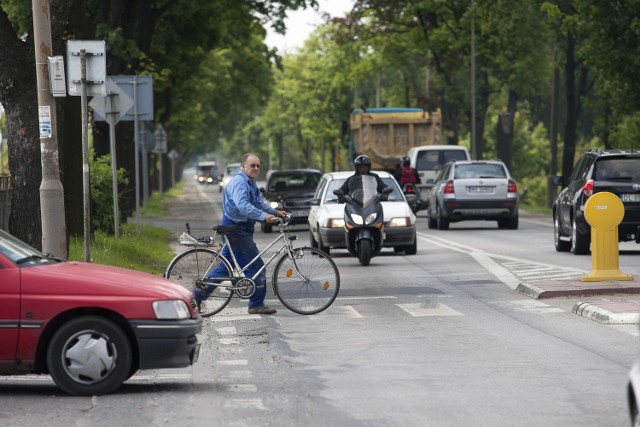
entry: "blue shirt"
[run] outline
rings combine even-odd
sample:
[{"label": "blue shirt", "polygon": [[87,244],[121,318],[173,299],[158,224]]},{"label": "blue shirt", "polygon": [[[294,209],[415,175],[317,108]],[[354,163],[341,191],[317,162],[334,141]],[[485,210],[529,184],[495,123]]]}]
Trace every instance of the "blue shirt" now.
[{"label": "blue shirt", "polygon": [[241,223],[261,221],[265,220],[267,213],[276,215],[277,211],[269,206],[260,193],[256,185],[256,181],[249,178],[244,172],[240,169],[225,188],[223,204],[223,214],[226,218],[234,223]]}]

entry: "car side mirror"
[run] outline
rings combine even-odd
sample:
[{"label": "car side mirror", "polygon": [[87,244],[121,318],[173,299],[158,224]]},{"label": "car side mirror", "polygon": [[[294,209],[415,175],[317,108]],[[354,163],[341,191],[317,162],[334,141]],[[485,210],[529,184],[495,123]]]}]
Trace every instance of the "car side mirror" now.
[{"label": "car side mirror", "polygon": [[385,187],[382,191],[382,194],[387,195],[391,193],[392,191],[393,193],[393,189],[389,187]]},{"label": "car side mirror", "polygon": [[563,176],[555,176],[553,177],[552,178],[552,183],[557,186],[565,186],[565,181]]},{"label": "car side mirror", "polygon": [[265,191],[265,188],[264,187],[260,187],[259,190],[260,193],[264,195]]},{"label": "car side mirror", "polygon": [[344,194],[341,190],[337,189],[333,191],[333,194],[337,196],[344,196]]}]

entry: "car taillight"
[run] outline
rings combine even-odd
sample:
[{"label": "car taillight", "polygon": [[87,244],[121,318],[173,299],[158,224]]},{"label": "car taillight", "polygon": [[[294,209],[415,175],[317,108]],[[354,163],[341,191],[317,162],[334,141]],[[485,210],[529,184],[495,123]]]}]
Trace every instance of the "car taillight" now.
[{"label": "car taillight", "polygon": [[443,192],[446,194],[454,194],[454,182],[451,180],[450,179],[445,185]]},{"label": "car taillight", "polygon": [[414,192],[414,188],[412,186],[408,186],[406,189],[406,193],[412,193]]},{"label": "car taillight", "polygon": [[508,193],[517,193],[517,186],[514,180],[509,179],[508,184]]},{"label": "car taillight", "polygon": [[581,190],[586,197],[589,197],[593,195],[594,183],[592,179],[590,179],[586,181]]}]

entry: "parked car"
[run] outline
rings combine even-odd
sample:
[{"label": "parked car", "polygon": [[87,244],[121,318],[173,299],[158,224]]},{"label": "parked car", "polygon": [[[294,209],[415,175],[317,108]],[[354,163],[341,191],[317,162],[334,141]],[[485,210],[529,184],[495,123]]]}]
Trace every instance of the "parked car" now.
[{"label": "parked car", "polygon": [[[314,169],[291,169],[287,170],[272,170],[268,172],[266,179],[266,187],[261,188],[264,197],[270,204],[272,208],[285,210],[293,216],[294,224],[306,224],[310,208],[310,201],[314,194],[318,183],[322,175],[321,171]],[[272,232],[272,225],[268,224],[261,224],[261,228],[263,232],[268,233]]]},{"label": "parked car", "polygon": [[237,163],[231,163],[226,166],[225,173],[222,179],[221,183],[222,187],[225,187],[240,169],[241,164],[239,162]]},{"label": "parked car", "polygon": [[505,229],[518,229],[519,215],[518,211],[519,203],[516,183],[503,162],[495,160],[486,161],[459,161],[447,162],[436,178],[434,185],[428,196],[427,207],[429,228],[448,229],[451,222],[470,220],[482,220],[497,221],[498,228]]},{"label": "parked car", "polygon": [[592,195],[602,191],[610,192],[620,197],[625,209],[623,220],[618,226],[618,241],[634,241],[640,244],[640,150],[610,150],[592,149],[583,154],[577,162],[569,179],[559,176],[553,178],[554,184],[566,186],[555,199],[552,209],[554,222],[554,241],[556,250],[561,252],[570,251],[577,255],[589,254],[591,239],[591,226],[587,223],[584,213],[585,204]]},{"label": "parked car", "polygon": [[86,396],[106,394],[114,391],[139,369],[177,368],[189,366],[197,360],[200,345],[196,336],[202,329],[203,320],[197,312],[195,300],[190,292],[180,286],[160,277],[125,269],[79,262],[67,262],[45,255],[0,229],[0,375],[49,374],[61,390],[69,394]]},{"label": "parked car", "polygon": [[[320,249],[329,254],[332,249],[339,249],[346,248],[344,214],[344,204],[338,203],[338,196],[334,195],[333,191],[339,188],[353,172],[346,171],[327,173],[323,175],[311,203],[311,208],[308,218],[311,245]],[[390,173],[383,171],[375,171],[389,188],[393,189],[386,201],[382,201],[384,216],[384,235],[382,248],[393,248],[395,252],[403,252],[408,255],[416,254],[417,250],[416,225],[416,217],[407,202],[397,182]]]}]

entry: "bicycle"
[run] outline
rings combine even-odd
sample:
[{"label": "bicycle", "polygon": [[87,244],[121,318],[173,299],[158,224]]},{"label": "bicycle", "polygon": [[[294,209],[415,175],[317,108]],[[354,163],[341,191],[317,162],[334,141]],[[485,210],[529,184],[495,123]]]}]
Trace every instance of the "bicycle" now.
[{"label": "bicycle", "polygon": [[[218,225],[213,227],[214,236],[194,237],[187,222],[187,231],[178,238],[179,244],[192,247],[174,257],[167,267],[165,277],[178,283],[192,291],[197,289],[208,294],[208,298],[200,303],[199,312],[205,318],[220,312],[229,304],[234,294],[243,299],[251,298],[257,286],[253,280],[277,258],[272,277],[273,292],[284,306],[295,313],[307,315],[315,314],[326,310],[336,299],[340,286],[340,276],[336,265],[329,255],[319,249],[308,247],[294,248],[293,244],[298,235],[290,236],[287,229],[292,217],[288,214],[284,219],[278,218],[279,235],[244,267],[240,268],[236,260],[230,242],[224,235],[236,227]],[[279,241],[283,242],[280,247],[253,277],[246,277],[244,273],[247,268],[258,260]],[[209,277],[209,273],[221,264],[225,266],[227,274],[223,276]],[[230,261],[221,254],[225,247],[230,249]]]}]

